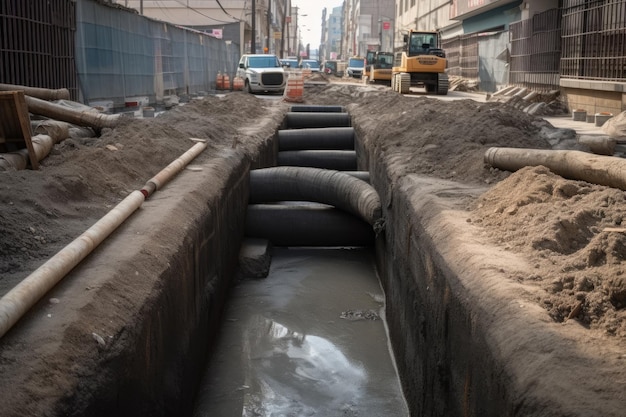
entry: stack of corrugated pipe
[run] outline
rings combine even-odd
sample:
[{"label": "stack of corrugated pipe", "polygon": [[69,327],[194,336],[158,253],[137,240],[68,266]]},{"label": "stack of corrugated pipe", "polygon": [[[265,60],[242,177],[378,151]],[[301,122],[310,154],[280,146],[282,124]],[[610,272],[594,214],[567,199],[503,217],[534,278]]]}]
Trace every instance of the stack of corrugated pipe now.
[{"label": "stack of corrugated pipe", "polygon": [[368,246],[374,244],[375,230],[382,227],[380,200],[377,193],[369,183],[369,172],[357,170],[357,157],[355,149],[355,135],[350,116],[342,106],[320,106],[299,105],[291,107],[286,116],[284,128],[277,132],[278,150],[277,167],[253,170],[250,174],[250,197],[246,223],[246,236],[267,239],[275,246],[312,246],[335,247]]}]

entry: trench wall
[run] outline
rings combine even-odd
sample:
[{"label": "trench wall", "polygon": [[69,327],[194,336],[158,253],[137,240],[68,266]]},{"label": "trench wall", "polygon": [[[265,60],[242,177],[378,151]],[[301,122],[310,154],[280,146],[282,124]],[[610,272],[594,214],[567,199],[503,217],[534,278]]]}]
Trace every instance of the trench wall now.
[{"label": "trench wall", "polygon": [[[163,244],[167,253],[163,258],[154,261],[163,264],[159,276],[151,277],[154,287],[140,307],[137,321],[128,324],[120,332],[128,342],[123,349],[110,352],[100,358],[103,371],[95,380],[81,383],[72,396],[62,401],[54,415],[127,416],[147,415],[154,416],[192,415],[196,390],[205,369],[204,365],[221,321],[221,314],[236,272],[239,251],[244,233],[245,218],[249,194],[249,169],[275,164],[274,140],[269,139],[259,146],[257,155],[246,155],[240,151],[225,150],[201,166],[203,171],[195,172],[183,171],[178,179],[187,183],[193,191],[192,195],[180,195],[176,181],[156,194],[154,205],[147,199],[142,209],[150,213],[150,218],[128,226],[108,245],[117,246],[127,233],[137,234],[136,229],[145,230],[156,229],[145,238]],[[117,268],[115,281],[126,279],[136,267],[123,261]],[[169,230],[167,218],[173,216],[186,218],[184,230]],[[131,255],[129,263],[141,263],[140,256],[153,250],[139,244],[142,253]]]},{"label": "trench wall", "polygon": [[[535,290],[518,283],[514,277],[525,276],[532,267],[529,261],[511,252],[483,241],[479,228],[467,223],[466,205],[485,191],[485,187],[465,185],[420,175],[395,175],[403,170],[393,162],[393,155],[386,160],[362,145],[363,160],[369,160],[370,179],[380,196],[386,223],[385,232],[377,237],[376,252],[378,272],[386,295],[386,318],[395,358],[408,406],[412,416],[473,416],[488,417],[519,416],[566,417],[598,415],[617,416],[623,414],[623,399],[611,393],[610,381],[615,380],[614,369],[602,361],[607,352],[590,354],[584,350],[585,331],[573,321],[564,325],[554,323],[537,303]],[[593,369],[594,378],[573,380],[573,375],[586,375]],[[365,137],[358,131],[357,139]]]}]

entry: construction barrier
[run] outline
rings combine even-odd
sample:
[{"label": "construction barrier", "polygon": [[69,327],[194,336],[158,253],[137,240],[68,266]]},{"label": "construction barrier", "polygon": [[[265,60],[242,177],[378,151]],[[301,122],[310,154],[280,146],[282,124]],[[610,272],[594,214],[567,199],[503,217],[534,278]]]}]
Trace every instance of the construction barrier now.
[{"label": "construction barrier", "polygon": [[233,79],[233,90],[238,91],[240,91],[244,89],[244,82],[243,78],[239,77],[240,76],[235,76]]},{"label": "construction barrier", "polygon": [[304,82],[303,78],[302,73],[298,72],[293,72],[288,75],[287,85],[284,92],[284,100],[290,102],[303,102],[303,96]]}]

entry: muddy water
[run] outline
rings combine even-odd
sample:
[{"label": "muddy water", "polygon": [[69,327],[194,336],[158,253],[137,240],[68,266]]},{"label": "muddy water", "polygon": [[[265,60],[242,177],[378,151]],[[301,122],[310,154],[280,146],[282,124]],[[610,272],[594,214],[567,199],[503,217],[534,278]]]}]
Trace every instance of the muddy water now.
[{"label": "muddy water", "polygon": [[266,279],[242,281],[235,287],[225,314],[221,336],[198,396],[194,416],[407,416],[408,412],[390,352],[383,316],[384,298],[372,263],[373,255],[369,249],[296,249],[274,248],[270,274]]}]

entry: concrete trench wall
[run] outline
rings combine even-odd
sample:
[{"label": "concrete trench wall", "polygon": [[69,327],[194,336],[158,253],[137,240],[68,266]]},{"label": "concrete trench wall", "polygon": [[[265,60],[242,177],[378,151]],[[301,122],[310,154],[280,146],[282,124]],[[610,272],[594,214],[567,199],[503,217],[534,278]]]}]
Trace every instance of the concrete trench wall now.
[{"label": "concrete trench wall", "polygon": [[[532,265],[513,253],[481,241],[479,230],[466,222],[466,205],[469,198],[475,198],[486,189],[417,175],[403,175],[392,188],[389,181],[396,166],[369,154],[371,182],[379,192],[386,222],[385,234],[377,237],[376,261],[379,274],[386,296],[386,317],[394,353],[408,406],[413,416],[475,416],[486,417],[523,416],[568,417],[598,415],[623,416],[623,399],[604,392],[603,384],[614,379],[614,369],[602,361],[607,352],[588,355],[580,340],[586,340],[585,330],[573,322],[561,325],[552,322],[543,308],[536,303],[534,290],[517,283],[511,276],[526,276]],[[572,375],[583,375],[593,371],[594,378],[572,380]],[[602,400],[594,402],[593,393],[601,393]]]},{"label": "concrete trench wall", "polygon": [[[220,323],[222,310],[236,271],[239,251],[244,233],[245,216],[249,193],[249,170],[253,167],[262,167],[275,164],[275,140],[269,138],[259,146],[257,155],[246,155],[242,152],[226,150],[201,166],[203,171],[180,173],[188,176],[182,181],[193,182],[194,193],[183,198],[177,197],[176,183],[159,191],[158,202],[146,201],[141,209],[152,214],[138,217],[135,224],[126,225],[106,243],[101,256],[106,257],[109,250],[140,231],[150,230],[147,240],[164,243],[168,248],[166,257],[154,261],[163,264],[160,275],[150,278],[154,286],[147,301],[139,307],[138,315],[143,321],[125,324],[119,331],[128,341],[122,350],[106,351],[98,359],[101,369],[107,370],[94,376],[92,381],[79,383],[74,393],[54,406],[57,410],[52,415],[127,416],[169,416],[192,415],[195,392],[204,371],[204,364]],[[117,262],[115,282],[134,275],[138,254],[131,254],[128,260]],[[171,216],[189,217],[184,230],[168,230],[166,219]],[[88,263],[82,267],[86,270],[94,267]]]},{"label": "concrete trench wall", "polygon": [[101,385],[102,389],[81,415],[100,416],[116,415],[121,416],[152,415],[156,416],[191,415],[195,387],[201,377],[202,368],[211,340],[219,325],[219,316],[236,267],[238,249],[243,235],[243,225],[248,193],[247,179],[249,164],[240,154],[213,162],[218,175],[207,177],[207,181],[221,181],[220,189],[224,192],[218,195],[208,195],[204,211],[200,212],[186,230],[178,250],[167,259],[169,266],[157,279],[162,284],[154,300],[144,307],[152,310],[145,315],[147,319],[127,336],[134,338],[134,349],[114,356],[108,366],[110,381]]}]

